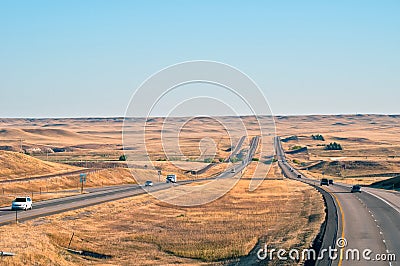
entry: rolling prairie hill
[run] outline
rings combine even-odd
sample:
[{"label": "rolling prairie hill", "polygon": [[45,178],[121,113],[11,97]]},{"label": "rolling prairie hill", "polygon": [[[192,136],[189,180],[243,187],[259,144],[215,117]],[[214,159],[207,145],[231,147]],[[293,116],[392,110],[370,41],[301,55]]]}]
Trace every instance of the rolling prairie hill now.
[{"label": "rolling prairie hill", "polygon": [[73,166],[57,163],[43,161],[24,154],[15,152],[7,151],[0,151],[0,180],[35,176],[51,174],[67,172],[77,170],[81,168]]}]

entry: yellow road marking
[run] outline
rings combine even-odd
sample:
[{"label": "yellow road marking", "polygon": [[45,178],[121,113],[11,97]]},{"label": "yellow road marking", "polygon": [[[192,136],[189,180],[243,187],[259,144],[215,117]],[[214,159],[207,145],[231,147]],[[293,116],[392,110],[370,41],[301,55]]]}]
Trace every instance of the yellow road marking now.
[{"label": "yellow road marking", "polygon": [[[340,202],[336,195],[330,190],[326,188],[324,189],[331,194],[335,199],[336,203],[337,202],[341,216],[342,226],[341,238],[344,239],[345,237],[345,224],[344,213]],[[338,266],[341,266],[343,261],[343,251],[344,247],[340,249],[340,254]]]}]

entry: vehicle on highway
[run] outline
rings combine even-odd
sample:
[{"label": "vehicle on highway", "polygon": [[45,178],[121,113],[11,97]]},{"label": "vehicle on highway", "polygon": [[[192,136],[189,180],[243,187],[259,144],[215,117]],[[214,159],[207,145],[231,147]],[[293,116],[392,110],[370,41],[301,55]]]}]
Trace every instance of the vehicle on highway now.
[{"label": "vehicle on highway", "polygon": [[335,182],[331,179],[328,180],[330,186],[332,184]]},{"label": "vehicle on highway", "polygon": [[145,182],[145,186],[153,186],[153,182],[150,180],[149,180]]},{"label": "vehicle on highway", "polygon": [[231,171],[231,173],[235,173],[235,168],[232,168]]},{"label": "vehicle on highway", "polygon": [[302,177],[300,173],[299,175],[298,173],[297,178],[301,178]]},{"label": "vehicle on highway", "polygon": [[291,172],[295,172],[294,171],[291,167],[290,170]]},{"label": "vehicle on highway", "polygon": [[166,179],[166,183],[175,183],[177,182],[177,178],[175,174],[171,174],[167,175]]},{"label": "vehicle on highway", "polygon": [[357,192],[361,193],[361,186],[359,185],[353,185],[351,189],[351,193],[357,193]]},{"label": "vehicle on highway", "polygon": [[30,197],[17,197],[12,203],[11,210],[25,210],[32,209],[32,201]]},{"label": "vehicle on highway", "polygon": [[329,182],[328,179],[324,178],[322,178],[320,182],[321,187],[322,185],[326,185],[329,186]]}]

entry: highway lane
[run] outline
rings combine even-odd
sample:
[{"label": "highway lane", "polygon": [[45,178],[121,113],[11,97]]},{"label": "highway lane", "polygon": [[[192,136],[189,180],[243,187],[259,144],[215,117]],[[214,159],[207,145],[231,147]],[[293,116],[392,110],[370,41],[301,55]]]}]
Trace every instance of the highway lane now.
[{"label": "highway lane", "polygon": [[242,136],[239,140],[236,146],[229,156],[225,161],[225,162],[229,162],[231,158],[238,154],[241,149],[242,146],[244,141],[246,138],[246,136]]},{"label": "highway lane", "polygon": [[400,213],[396,206],[387,201],[397,202],[399,196],[394,193],[387,191],[377,189],[363,188],[361,193],[351,193],[351,187],[345,184],[337,183],[334,185],[329,186],[329,190],[334,194],[342,205],[345,225],[344,236],[348,242],[348,249],[355,248],[362,250],[367,249],[371,249],[374,254],[395,254],[398,261],[386,261],[382,262],[374,261],[365,261],[356,262],[343,260],[342,265],[376,265],[399,265],[400,251]]},{"label": "highway lane", "polygon": [[[155,183],[153,187],[145,187],[142,185],[123,185],[110,188],[109,187],[89,193],[48,200],[37,202],[33,202],[33,209],[26,211],[18,211],[18,220],[21,221],[37,218],[67,211],[90,206],[116,200],[143,194],[148,190],[151,192],[168,189],[178,185],[182,185],[214,179],[215,177],[210,178],[205,178],[193,180],[186,180],[175,183]],[[15,211],[11,211],[11,207],[0,208],[0,225],[11,223],[15,221]],[[228,172],[220,175],[219,177],[233,177],[232,173]]]},{"label": "highway lane", "polygon": [[[18,219],[21,221],[49,215],[66,211],[102,203],[109,201],[116,200],[145,193],[141,186],[137,185],[126,185],[128,186],[89,193],[81,194],[67,197],[48,200],[37,202],[38,203],[33,202],[33,210],[25,211],[18,211]],[[15,221],[15,211],[11,211],[9,206],[6,208],[2,208],[0,212],[0,225],[6,224]],[[151,188],[154,191],[168,188],[172,184],[160,183]]]},{"label": "highway lane", "polygon": [[[400,253],[400,213],[398,208],[400,200],[397,193],[367,188],[361,193],[350,193],[351,187],[345,184],[336,183],[333,185],[321,187],[330,193],[334,198],[337,206],[338,218],[338,229],[336,238],[345,238],[348,244],[344,249],[344,255],[339,259],[333,261],[331,265],[399,265]],[[373,260],[377,254],[395,254],[398,261],[386,261],[366,260],[362,258],[362,252],[366,249],[370,249],[373,252],[369,255]],[[280,165],[291,167],[286,161],[285,157],[278,138],[276,141],[277,156],[281,160]],[[360,253],[361,260],[353,260],[350,251],[356,248]],[[319,185],[319,180],[303,178],[298,181]],[[293,176],[298,175],[295,169]]]},{"label": "highway lane", "polygon": [[[106,202],[112,201],[146,193],[142,185],[120,185],[108,187],[88,189],[89,193],[48,200],[39,202],[33,202],[33,210],[25,211],[18,211],[18,220],[20,221],[32,219],[39,217],[46,216],[75,209],[87,207]],[[231,168],[215,177],[205,178],[193,180],[186,180],[177,182],[177,184],[171,183],[155,183],[153,187],[145,187],[153,192],[161,190],[168,189],[177,185],[183,185],[218,178],[229,178],[233,177],[251,162],[251,158],[253,157],[259,142],[259,137],[254,137],[251,142],[249,149],[248,155],[242,164],[234,167],[235,171],[232,173]],[[0,225],[11,223],[15,221],[15,211],[11,211],[9,207],[0,209]]]},{"label": "highway lane", "polygon": [[[233,151],[230,154],[224,161],[225,162],[230,162],[231,159],[241,151],[241,148],[245,139],[246,139],[246,136],[242,136],[239,140]],[[202,174],[209,170],[212,167],[218,164],[216,163],[211,163],[213,164],[209,164],[201,169],[195,170],[196,174]]]},{"label": "highway lane", "polygon": [[389,205],[390,205],[399,212],[400,212],[400,193],[396,191],[391,191],[380,189],[373,188],[369,188],[365,187],[364,189],[363,187],[363,191],[367,192],[384,201]]},{"label": "highway lane", "polygon": [[219,176],[218,177],[234,176],[239,173],[246,167],[251,163],[257,149],[260,140],[260,136],[256,136],[252,138],[250,142],[250,146],[246,156],[243,160],[241,164],[235,166],[230,170],[234,169],[234,173],[227,171],[223,173]]},{"label": "highway lane", "polygon": [[358,197],[364,202],[367,207],[377,226],[380,230],[382,239],[384,241],[387,253],[392,253],[396,255],[397,261],[391,262],[390,265],[400,265],[400,213],[391,206],[385,202],[381,200],[377,200],[375,196],[367,193],[361,193]]},{"label": "highway lane", "polygon": [[[312,179],[308,179],[304,177],[300,178],[297,177],[301,174],[298,172],[287,162],[279,137],[276,137],[274,143],[276,155],[278,162],[279,166],[282,170],[285,177],[301,182],[303,182],[315,187],[322,195],[324,198],[325,204],[327,209],[327,213],[325,221],[321,228],[320,234],[314,242],[315,246],[314,249],[317,253],[318,257],[322,253],[321,250],[326,250],[330,247],[334,247],[336,242],[338,229],[338,215],[336,205],[334,198],[331,194],[324,190],[319,187],[317,181]],[[324,256],[320,259],[312,259],[307,261],[305,265],[332,265],[333,260],[328,256]]]},{"label": "highway lane", "polygon": [[360,198],[360,193],[351,193],[349,188],[336,185],[331,185],[323,188],[334,195],[336,201],[339,206],[339,223],[338,238],[343,238],[347,240],[347,245],[344,249],[344,254],[341,259],[334,261],[333,265],[371,265],[372,262],[375,265],[388,265],[388,262],[367,261],[356,256],[354,258],[350,253],[346,252],[351,249],[357,249],[360,253],[360,257],[362,257],[362,252],[367,249],[372,250],[373,254],[386,254],[386,247],[382,237],[381,232],[370,212],[370,204],[366,205]]},{"label": "highway lane", "polygon": [[237,164],[218,175],[216,178],[226,178],[233,177],[240,173],[243,170],[251,163],[257,149],[260,140],[260,136],[256,136],[251,139],[249,149],[246,156],[240,164]]},{"label": "highway lane", "polygon": [[[37,209],[44,208],[53,205],[78,201],[85,200],[99,196],[109,195],[126,192],[130,191],[141,190],[142,186],[138,185],[122,185],[115,187],[105,187],[98,191],[88,192],[81,194],[70,196],[46,200],[37,202],[33,202],[34,204],[34,208]],[[10,211],[10,207],[4,207],[0,209],[2,211]],[[0,216],[5,215],[5,212],[0,212]],[[156,184],[157,186],[164,183],[159,183],[161,184]]]}]

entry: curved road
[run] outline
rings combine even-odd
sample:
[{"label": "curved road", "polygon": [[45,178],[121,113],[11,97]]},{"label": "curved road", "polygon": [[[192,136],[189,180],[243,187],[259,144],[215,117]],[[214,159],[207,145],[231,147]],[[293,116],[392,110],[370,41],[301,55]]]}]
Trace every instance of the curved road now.
[{"label": "curved road", "polygon": [[[320,187],[330,193],[334,198],[336,203],[338,215],[338,229],[336,239],[343,238],[347,240],[347,245],[342,249],[343,255],[338,258],[331,261],[332,265],[399,265],[400,255],[400,193],[396,193],[383,190],[368,188],[362,188],[362,193],[350,193],[351,187],[347,185],[339,183],[332,185]],[[284,153],[278,137],[276,140],[277,154],[282,160],[281,164],[285,165],[289,165],[284,158]],[[304,178],[299,179],[304,182],[319,186],[319,180]],[[328,208],[328,212],[337,211]],[[386,257],[385,261],[381,261],[382,257]],[[360,259],[357,259],[357,254],[359,254]],[[362,252],[366,252],[364,257]]]}]

